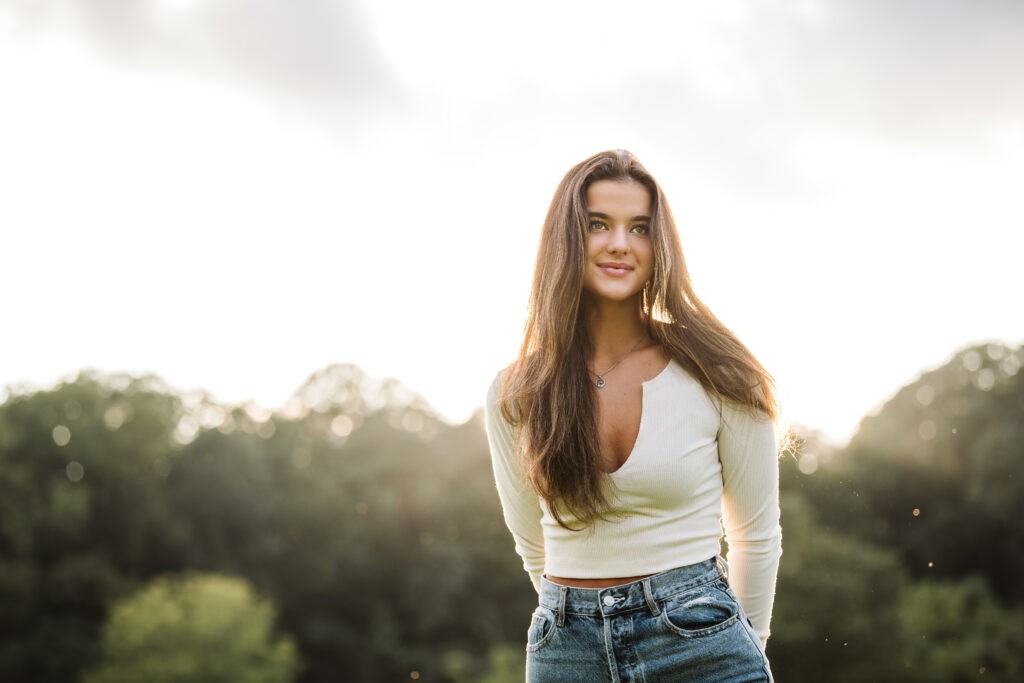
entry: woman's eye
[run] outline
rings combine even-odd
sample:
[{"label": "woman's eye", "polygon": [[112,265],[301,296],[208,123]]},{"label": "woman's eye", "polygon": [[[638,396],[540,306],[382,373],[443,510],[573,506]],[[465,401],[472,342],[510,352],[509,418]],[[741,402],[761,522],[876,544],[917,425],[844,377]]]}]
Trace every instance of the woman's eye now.
[{"label": "woman's eye", "polygon": [[647,235],[649,232],[649,226],[645,224],[633,225],[632,232],[643,235]]},{"label": "woman's eye", "polygon": [[589,229],[593,231],[606,229],[605,224],[599,221],[591,221],[589,224]]}]

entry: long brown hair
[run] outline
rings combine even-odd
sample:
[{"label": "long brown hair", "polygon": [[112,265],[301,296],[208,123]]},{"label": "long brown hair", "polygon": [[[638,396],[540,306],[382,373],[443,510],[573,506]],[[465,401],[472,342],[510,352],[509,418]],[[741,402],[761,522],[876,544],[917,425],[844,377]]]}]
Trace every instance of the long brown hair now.
[{"label": "long brown hair", "polygon": [[536,492],[545,500],[558,523],[568,529],[567,515],[586,526],[607,514],[610,497],[600,455],[593,390],[586,363],[593,344],[584,320],[582,300],[588,219],[586,197],[588,186],[598,180],[634,180],[645,185],[652,200],[651,235],[654,258],[652,276],[642,292],[642,309],[652,338],[712,394],[773,418],[777,415],[773,379],[747,348],[726,328],[694,293],[671,211],[659,185],[632,154],[622,149],[598,153],[573,167],[560,182],[544,222],[536,263],[523,342],[519,355],[506,373],[500,393],[500,409],[507,420],[514,425],[522,469]]}]

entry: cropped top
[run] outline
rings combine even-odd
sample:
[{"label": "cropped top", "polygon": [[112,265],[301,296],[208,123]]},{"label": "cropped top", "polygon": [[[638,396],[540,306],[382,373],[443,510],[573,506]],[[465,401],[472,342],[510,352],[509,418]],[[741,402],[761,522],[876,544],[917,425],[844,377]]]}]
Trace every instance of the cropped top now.
[{"label": "cropped top", "polygon": [[[720,554],[723,529],[728,545],[729,583],[763,643],[767,641],[781,546],[777,446],[773,423],[765,416],[754,416],[744,407],[713,397],[674,359],[657,376],[643,383],[641,420],[633,450],[620,468],[609,474],[612,498],[610,514],[580,531],[561,527],[522,474],[515,451],[514,428],[504,419],[497,402],[502,373],[492,382],[485,406],[485,421],[496,483],[505,519],[525,568],[538,591],[542,574],[575,578],[609,578],[647,575],[706,560]],[[570,526],[575,526],[572,516],[564,516]]]}]

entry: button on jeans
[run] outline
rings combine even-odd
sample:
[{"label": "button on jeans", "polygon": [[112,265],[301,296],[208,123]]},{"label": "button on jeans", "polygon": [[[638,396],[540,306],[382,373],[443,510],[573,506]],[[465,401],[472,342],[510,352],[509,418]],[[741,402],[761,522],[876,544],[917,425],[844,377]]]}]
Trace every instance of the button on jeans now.
[{"label": "button on jeans", "polygon": [[720,558],[713,558],[703,562],[663,572],[638,581],[603,589],[567,587],[542,579],[539,604],[532,617],[527,644],[527,683],[613,683],[702,681],[728,683],[772,681],[769,665],[759,640],[727,582]]}]

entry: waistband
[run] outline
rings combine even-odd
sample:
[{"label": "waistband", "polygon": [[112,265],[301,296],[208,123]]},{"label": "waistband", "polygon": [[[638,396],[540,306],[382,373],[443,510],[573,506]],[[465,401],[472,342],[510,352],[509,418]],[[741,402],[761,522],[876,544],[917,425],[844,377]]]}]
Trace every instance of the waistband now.
[{"label": "waistband", "polygon": [[606,588],[577,588],[554,583],[542,577],[539,598],[540,605],[554,611],[561,626],[567,613],[586,616],[612,615],[645,608],[657,616],[660,612],[657,602],[708,583],[727,577],[727,565],[721,557],[716,556],[705,561],[664,571],[640,580]]}]

